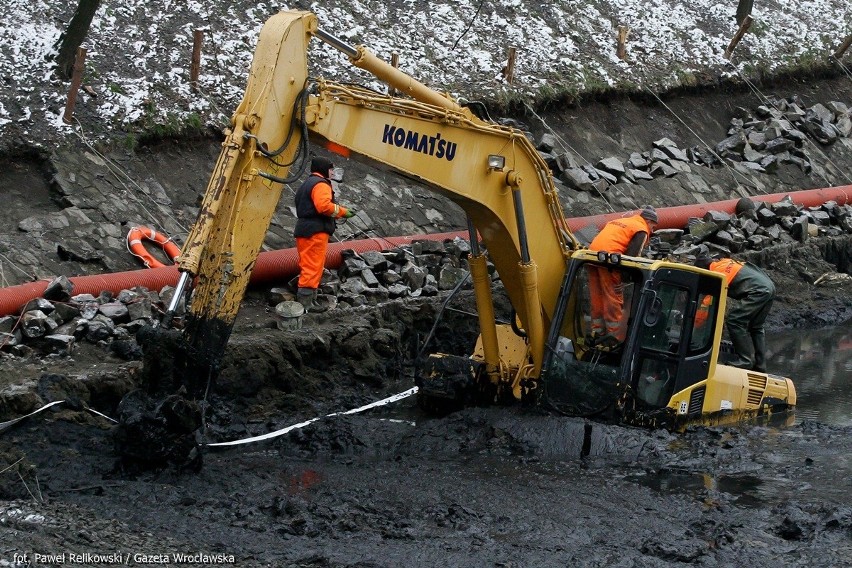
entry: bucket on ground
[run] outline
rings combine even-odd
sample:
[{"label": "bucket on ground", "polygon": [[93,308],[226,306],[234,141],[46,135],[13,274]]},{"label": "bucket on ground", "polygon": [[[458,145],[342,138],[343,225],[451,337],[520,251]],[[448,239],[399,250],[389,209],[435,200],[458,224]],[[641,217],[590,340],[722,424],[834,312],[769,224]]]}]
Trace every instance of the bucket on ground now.
[{"label": "bucket on ground", "polygon": [[302,317],[305,313],[305,308],[301,303],[293,301],[284,301],[276,305],[275,310],[274,309],[276,326],[280,330],[296,330],[302,328]]}]

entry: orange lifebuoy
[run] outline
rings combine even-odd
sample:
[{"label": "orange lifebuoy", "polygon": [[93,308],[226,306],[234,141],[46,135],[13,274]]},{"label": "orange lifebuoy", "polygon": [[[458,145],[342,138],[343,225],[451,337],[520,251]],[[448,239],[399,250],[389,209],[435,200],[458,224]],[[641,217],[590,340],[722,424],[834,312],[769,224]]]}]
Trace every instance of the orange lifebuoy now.
[{"label": "orange lifebuoy", "polygon": [[131,228],[127,236],[128,250],[135,256],[141,259],[147,268],[153,268],[165,266],[164,264],[152,256],[145,248],[142,242],[144,240],[148,240],[157,244],[161,247],[167,256],[174,262],[180,254],[180,248],[166,235],[144,226],[137,226]]}]

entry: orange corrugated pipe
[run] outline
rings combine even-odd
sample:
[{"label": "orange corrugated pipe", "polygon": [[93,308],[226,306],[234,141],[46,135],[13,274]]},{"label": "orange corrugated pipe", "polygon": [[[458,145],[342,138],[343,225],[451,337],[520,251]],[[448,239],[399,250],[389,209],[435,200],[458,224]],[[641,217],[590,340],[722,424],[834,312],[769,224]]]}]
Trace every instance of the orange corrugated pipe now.
[{"label": "orange corrugated pipe", "polygon": [[[808,207],[818,206],[829,201],[835,201],[840,205],[852,203],[852,185],[848,185],[830,188],[816,189],[749,197],[753,201],[772,203],[779,201],[789,195],[796,204]],[[663,208],[658,209],[659,224],[657,228],[683,228],[687,223],[689,218],[701,218],[709,211],[720,211],[730,213],[734,213],[739,198],[702,204],[696,204]],[[568,225],[573,232],[591,225],[601,228],[607,221],[624,216],[624,212],[568,219]]]},{"label": "orange corrugated pipe", "polygon": [[[178,279],[178,269],[174,266],[163,267],[106,274],[71,277],[74,295],[88,293],[96,296],[106,289],[114,294],[139,285],[152,290],[158,290],[167,285],[175,285]],[[326,259],[326,267],[334,269],[341,265],[341,251],[348,249],[361,253],[370,250],[380,251],[411,243],[416,240],[443,240],[457,237],[468,238],[467,231],[397,237],[377,238],[330,243]],[[260,253],[250,279],[251,284],[284,283],[298,273],[297,253],[295,248]],[[817,206],[829,201],[835,201],[841,205],[852,203],[852,185],[831,188],[816,189],[751,197],[756,201],[774,203],[789,195],[796,204],[807,207]],[[710,210],[733,213],[739,198],[711,203],[688,205],[658,209],[659,228],[683,228],[690,217],[701,217]],[[47,279],[0,289],[0,315],[15,314],[28,301],[42,296],[48,284]],[[591,225],[601,228],[607,221],[626,215],[622,212],[602,215],[567,219],[572,232]]]}]

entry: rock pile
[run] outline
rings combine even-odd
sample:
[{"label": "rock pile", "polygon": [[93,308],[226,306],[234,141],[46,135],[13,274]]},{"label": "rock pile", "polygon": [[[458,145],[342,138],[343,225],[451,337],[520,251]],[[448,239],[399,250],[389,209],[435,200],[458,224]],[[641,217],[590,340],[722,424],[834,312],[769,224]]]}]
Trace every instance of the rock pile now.
[{"label": "rock pile", "polygon": [[53,280],[46,289],[42,297],[27,302],[19,311],[20,315],[0,317],[0,353],[26,358],[34,354],[67,356],[71,354],[77,341],[85,341],[103,346],[107,351],[125,359],[135,359],[141,357],[141,352],[134,338],[137,330],[143,326],[151,324],[158,313],[163,313],[175,288],[168,286],[157,292],[139,286],[131,290],[123,290],[115,296],[108,291],[103,291],[96,297],[91,294],[73,295],[73,284],[68,278],[62,276]]},{"label": "rock pile", "polygon": [[709,211],[700,219],[696,218],[690,219],[685,230],[667,229],[656,231],[652,239],[649,254],[657,258],[671,256],[681,258],[696,254],[703,249],[725,257],[748,250],[760,250],[772,245],[799,242],[803,242],[812,237],[833,237],[852,233],[852,206],[829,201],[817,207],[804,207],[797,205],[788,196],[776,203],[768,204],[744,198],[740,200],[733,215],[718,211]]},{"label": "rock pile", "polygon": [[[142,355],[134,336],[140,328],[150,324],[164,312],[174,292],[172,285],[157,291],[151,291],[143,287],[123,290],[114,296],[108,291],[103,291],[96,297],[90,294],[73,295],[73,283],[64,276],[53,280],[41,297],[28,301],[19,311],[19,315],[0,317],[0,353],[21,357],[35,355],[71,355],[76,342],[84,341],[102,346],[106,351],[124,359],[137,359]],[[352,250],[344,251],[342,264],[336,272],[325,271],[318,302],[321,310],[328,310],[341,304],[351,306],[372,305],[391,299],[435,296],[442,290],[452,289],[466,278],[469,243],[461,238],[443,242],[424,240],[414,241],[411,245],[383,252],[369,251],[358,253]],[[272,289],[269,300],[274,304],[293,299],[296,287],[295,280],[290,287]]]},{"label": "rock pile", "polygon": [[788,99],[768,98],[767,104],[759,106],[753,113],[739,106],[731,120],[728,136],[712,149],[698,146],[683,149],[666,137],[655,141],[651,150],[639,153],[634,151],[626,161],[616,157],[603,158],[595,164],[578,165],[572,156],[558,150],[559,145],[555,136],[549,133],[543,134],[535,146],[558,180],[574,190],[602,194],[612,185],[620,183],[633,183],[690,172],[693,165],[717,168],[725,163],[744,173],[774,173],[780,164],[794,164],[808,174],[812,168],[811,159],[805,144],[809,137],[821,144],[827,145],[852,136],[852,113],[846,104],[835,101],[806,107],[797,95]]},{"label": "rock pile", "polygon": [[[359,253],[351,249],[343,251],[341,264],[336,272],[325,270],[317,298],[318,312],[331,309],[342,303],[350,306],[373,305],[392,299],[436,296],[440,291],[453,289],[468,275],[467,258],[470,251],[469,241],[456,238],[442,242],[429,240],[414,240],[411,245],[385,251],[367,251]],[[280,288],[272,290],[273,298],[281,300],[290,300],[297,284],[294,279],[288,288]],[[489,266],[493,273],[493,266]]]},{"label": "rock pile", "polygon": [[759,106],[756,110],[756,117],[745,109],[739,107],[728,132],[729,137],[716,145],[715,151],[718,156],[741,164],[749,170],[772,173],[780,163],[793,163],[807,173],[811,170],[811,159],[804,147],[808,135],[821,144],[828,145],[836,142],[839,137],[848,138],[852,132],[852,121],[849,108],[843,103],[834,101],[824,105],[818,103],[807,109],[798,96],[787,99],[770,98],[768,104]]},{"label": "rock pile", "polygon": [[[70,356],[76,342],[84,341],[102,346],[108,352],[125,359],[138,359],[142,354],[134,336],[140,328],[151,323],[164,312],[175,290],[170,285],[157,292],[138,287],[114,295],[105,290],[96,297],[90,294],[73,295],[73,284],[65,277],[58,277],[48,286],[42,298],[33,299],[21,308],[19,315],[0,317],[0,352],[11,356],[50,355]],[[686,261],[703,251],[726,256],[750,250],[760,250],[770,245],[805,241],[810,237],[852,234],[852,206],[829,202],[817,207],[800,207],[788,197],[771,205],[742,198],[734,215],[712,210],[701,219],[693,218],[684,229],[662,229],[654,233],[646,255],[652,258],[669,258]],[[336,271],[325,270],[315,311],[324,311],[341,306],[375,305],[393,299],[427,297],[467,284],[469,241],[457,238],[443,242],[422,240],[388,251],[343,251],[343,262]],[[272,305],[293,300],[297,284],[295,278],[288,286],[270,290],[269,300]],[[492,279],[500,278],[489,263]]]}]

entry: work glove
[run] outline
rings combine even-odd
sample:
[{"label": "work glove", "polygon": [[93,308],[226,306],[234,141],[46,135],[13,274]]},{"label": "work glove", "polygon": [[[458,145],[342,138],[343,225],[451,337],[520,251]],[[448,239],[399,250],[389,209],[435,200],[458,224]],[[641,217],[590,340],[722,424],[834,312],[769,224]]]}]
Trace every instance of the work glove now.
[{"label": "work glove", "polygon": [[348,219],[354,216],[355,216],[355,210],[351,208],[349,208],[345,214],[343,216],[344,219]]}]

